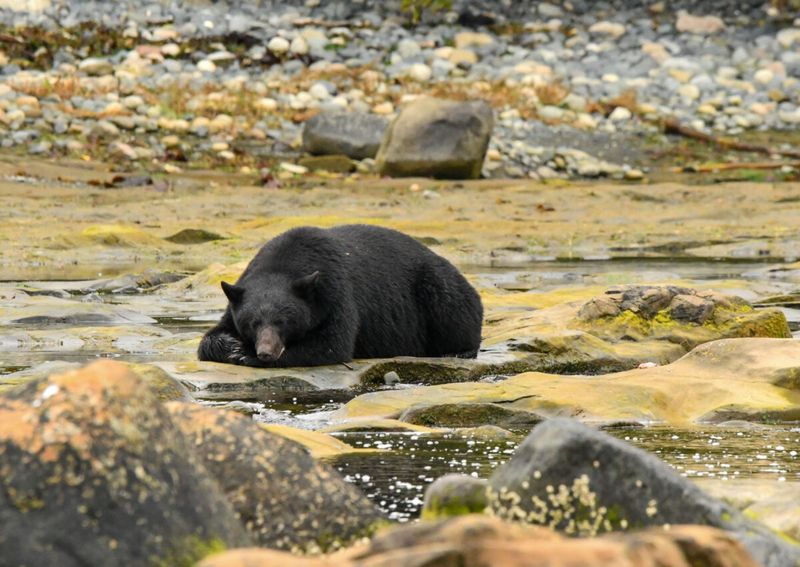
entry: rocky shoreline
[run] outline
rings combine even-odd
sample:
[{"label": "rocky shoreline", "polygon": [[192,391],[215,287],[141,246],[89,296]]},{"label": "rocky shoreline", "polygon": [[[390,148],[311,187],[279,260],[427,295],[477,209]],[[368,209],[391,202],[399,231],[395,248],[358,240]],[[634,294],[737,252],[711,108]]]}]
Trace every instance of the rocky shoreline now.
[{"label": "rocky shoreline", "polygon": [[[69,155],[117,161],[120,166],[172,172],[202,165],[235,169],[263,177],[300,175],[309,168],[292,163],[301,154],[302,123],[319,111],[346,111],[392,118],[406,102],[421,94],[489,100],[497,118],[483,176],[546,179],[567,177],[643,179],[652,160],[644,159],[643,148],[666,149],[662,120],[670,119],[709,134],[759,137],[759,132],[787,131],[787,142],[800,123],[799,32],[797,13],[755,1],[736,8],[724,1],[699,8],[656,2],[617,9],[612,1],[596,8],[584,2],[465,5],[425,13],[414,27],[397,3],[361,3],[356,11],[348,2],[247,3],[196,5],[189,3],[150,4],[145,11],[127,2],[66,2],[34,2],[43,10],[18,12],[0,8],[0,31],[7,40],[0,45],[0,129],[2,146],[41,156]],[[376,169],[370,158],[362,158],[352,167],[365,174]],[[789,162],[777,175],[792,176],[794,167]]]}]

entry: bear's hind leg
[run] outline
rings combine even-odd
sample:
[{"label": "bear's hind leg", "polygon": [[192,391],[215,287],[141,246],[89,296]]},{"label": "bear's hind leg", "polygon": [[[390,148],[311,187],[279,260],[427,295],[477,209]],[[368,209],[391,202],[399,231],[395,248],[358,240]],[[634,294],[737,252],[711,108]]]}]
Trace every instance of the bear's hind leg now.
[{"label": "bear's hind leg", "polygon": [[419,308],[426,318],[426,356],[437,357],[476,358],[480,345],[483,310],[478,294],[451,264],[443,262],[426,264],[419,272],[415,291]]}]

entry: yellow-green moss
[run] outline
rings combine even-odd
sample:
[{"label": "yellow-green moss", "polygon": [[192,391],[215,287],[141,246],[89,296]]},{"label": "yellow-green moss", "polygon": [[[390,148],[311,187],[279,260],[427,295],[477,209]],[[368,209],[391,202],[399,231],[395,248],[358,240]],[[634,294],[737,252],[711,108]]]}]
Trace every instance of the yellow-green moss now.
[{"label": "yellow-green moss", "polygon": [[172,551],[166,555],[160,558],[153,558],[151,562],[154,567],[192,567],[198,562],[207,556],[224,551],[228,548],[223,541],[218,538],[204,539],[198,536],[188,536],[180,542],[173,546]]}]

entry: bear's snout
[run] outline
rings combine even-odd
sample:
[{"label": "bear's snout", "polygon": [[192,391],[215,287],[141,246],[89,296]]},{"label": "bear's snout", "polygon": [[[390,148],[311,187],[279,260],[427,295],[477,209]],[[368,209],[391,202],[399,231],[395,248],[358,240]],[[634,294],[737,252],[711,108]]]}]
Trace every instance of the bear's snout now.
[{"label": "bear's snout", "polygon": [[263,361],[269,361],[278,360],[284,352],[285,347],[277,331],[274,327],[266,327],[259,332],[256,347],[256,352],[259,359]]}]

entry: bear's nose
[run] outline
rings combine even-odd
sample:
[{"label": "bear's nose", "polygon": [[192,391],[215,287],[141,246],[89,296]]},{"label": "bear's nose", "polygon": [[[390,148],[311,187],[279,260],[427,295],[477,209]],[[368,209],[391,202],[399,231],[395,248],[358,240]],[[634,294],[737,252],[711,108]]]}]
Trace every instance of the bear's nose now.
[{"label": "bear's nose", "polygon": [[284,351],[285,347],[277,331],[274,327],[266,327],[259,332],[256,347],[256,352],[259,359],[263,361],[267,361],[276,360],[280,358]]}]

